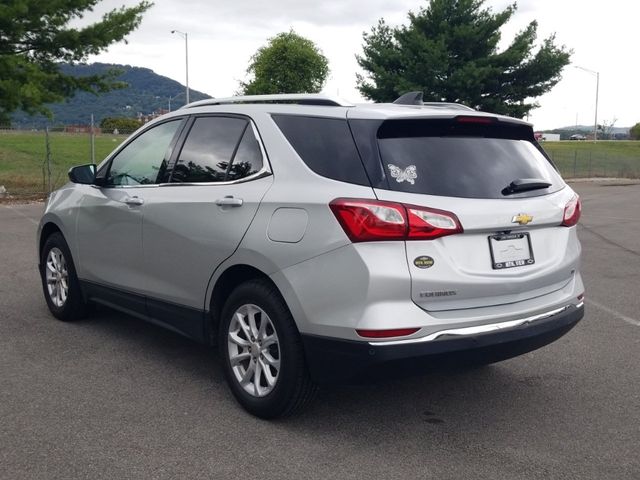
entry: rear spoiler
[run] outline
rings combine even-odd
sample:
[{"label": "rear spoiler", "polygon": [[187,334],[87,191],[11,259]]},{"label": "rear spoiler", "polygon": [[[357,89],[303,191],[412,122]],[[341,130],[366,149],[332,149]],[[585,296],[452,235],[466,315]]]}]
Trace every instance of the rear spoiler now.
[{"label": "rear spoiler", "polygon": [[531,125],[498,117],[482,115],[469,115],[465,114],[447,118],[411,118],[389,119],[381,122],[377,132],[377,138],[398,138],[434,136],[443,137],[454,136],[477,137],[514,139],[519,140],[535,141],[533,129]]}]

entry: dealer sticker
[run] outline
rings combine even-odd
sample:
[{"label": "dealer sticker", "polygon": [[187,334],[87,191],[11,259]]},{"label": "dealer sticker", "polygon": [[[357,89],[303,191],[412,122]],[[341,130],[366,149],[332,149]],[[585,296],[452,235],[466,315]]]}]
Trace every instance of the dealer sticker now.
[{"label": "dealer sticker", "polygon": [[413,263],[417,267],[422,269],[426,269],[432,267],[434,264],[434,260],[432,257],[428,256],[420,256],[415,258]]}]

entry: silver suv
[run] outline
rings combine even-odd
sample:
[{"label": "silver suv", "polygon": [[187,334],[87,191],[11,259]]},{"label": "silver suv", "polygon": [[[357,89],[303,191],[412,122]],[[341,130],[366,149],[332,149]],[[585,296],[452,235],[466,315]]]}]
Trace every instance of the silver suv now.
[{"label": "silver suv", "polygon": [[87,164],[69,170],[70,183],[50,195],[38,232],[38,249],[44,296],[54,317],[74,321],[93,303],[105,305],[165,327],[200,342],[217,346],[232,394],[251,413],[266,419],[288,414],[310,401],[319,384],[381,378],[446,366],[489,363],[519,355],[554,341],[572,328],[583,316],[583,284],[579,271],[581,249],[575,230],[582,209],[578,196],[566,185],[535,139],[531,126],[521,120],[478,112],[456,104],[423,104],[418,96],[402,96],[396,104],[352,105],[320,95],[280,95],[206,100],[188,105],[143,126],[97,166]]}]

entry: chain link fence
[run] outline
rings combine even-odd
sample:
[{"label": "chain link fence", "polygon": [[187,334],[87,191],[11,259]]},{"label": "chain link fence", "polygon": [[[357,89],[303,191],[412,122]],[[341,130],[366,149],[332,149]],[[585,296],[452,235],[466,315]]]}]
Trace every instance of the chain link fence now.
[{"label": "chain link fence", "polygon": [[[556,148],[543,146],[564,177],[569,178],[630,178],[635,179],[640,178],[640,142],[636,142],[639,148],[631,149],[614,148],[616,142],[601,142],[587,147],[575,148]],[[614,145],[605,145],[610,143]]]},{"label": "chain link fence", "polygon": [[[72,166],[89,163],[99,163],[134,131],[106,131],[88,126],[66,126],[32,130],[0,129],[0,199],[38,199],[67,182],[67,172]],[[588,178],[595,177],[640,178],[640,141],[617,141],[581,142],[561,141],[557,142],[543,142],[542,145],[559,169],[565,178]]]}]

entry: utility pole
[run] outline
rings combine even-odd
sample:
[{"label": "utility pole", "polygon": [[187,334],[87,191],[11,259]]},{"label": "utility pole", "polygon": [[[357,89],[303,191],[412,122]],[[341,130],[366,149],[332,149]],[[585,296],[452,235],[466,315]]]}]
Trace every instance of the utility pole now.
[{"label": "utility pole", "polygon": [[594,131],[594,142],[598,141],[597,140],[598,112],[598,106],[599,84],[599,72],[596,72],[596,89],[595,106],[595,110]]},{"label": "utility pole", "polygon": [[49,127],[48,124],[45,128],[45,146],[46,152],[44,173],[46,178],[48,194],[52,192],[51,171],[51,152],[49,132]]},{"label": "utility pole", "polygon": [[598,118],[598,108],[599,86],[599,72],[580,66],[574,65],[574,69],[575,68],[585,71],[596,76],[596,81],[595,104],[595,109],[594,130],[594,142],[597,142]]},{"label": "utility pole", "polygon": [[91,124],[90,128],[91,142],[91,163],[95,165],[95,141],[94,120],[94,116],[95,115],[91,114]]},{"label": "utility pole", "polygon": [[171,111],[171,102],[175,100],[179,97],[185,94],[185,92],[181,92],[174,96],[169,96],[168,99],[168,103],[169,111]]}]

